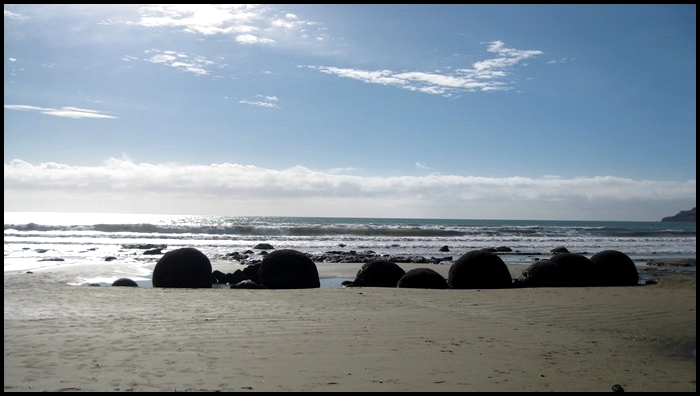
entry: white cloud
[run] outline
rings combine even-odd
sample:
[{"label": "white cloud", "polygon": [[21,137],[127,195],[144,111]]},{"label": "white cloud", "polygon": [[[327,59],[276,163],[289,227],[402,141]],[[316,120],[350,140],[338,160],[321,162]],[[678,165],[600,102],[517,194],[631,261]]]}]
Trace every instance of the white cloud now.
[{"label": "white cloud", "polygon": [[279,98],[275,96],[271,96],[257,95],[258,100],[239,100],[239,102],[237,103],[256,106],[261,107],[276,108],[280,108],[277,104]]},{"label": "white cloud", "polygon": [[[681,181],[636,180],[611,176],[603,176],[566,179],[548,176],[536,179],[520,177],[494,178],[452,175],[373,177],[346,175],[333,171],[316,171],[300,166],[281,170],[267,169],[249,165],[226,163],[215,164],[139,163],[125,157],[109,159],[99,166],[76,166],[54,163],[31,164],[17,159],[4,166],[5,211],[43,210],[120,211],[184,214],[336,216],[379,217],[417,217],[604,220],[616,215],[612,220],[657,220],[671,212],[695,205],[696,187],[695,180]],[[75,207],[78,201],[83,209]]]},{"label": "white cloud", "polygon": [[7,18],[19,21],[23,21],[28,19],[29,18],[20,14],[14,13],[5,9],[4,10],[4,17]]},{"label": "white cloud", "polygon": [[[162,51],[155,49],[144,51],[149,56],[143,60],[152,63],[166,65],[183,71],[193,73],[199,75],[206,75],[210,74],[209,68],[223,68],[227,65],[212,61],[203,56],[191,55],[182,52],[172,51]],[[128,61],[133,60],[133,57],[124,57],[123,60]]]},{"label": "white cloud", "polygon": [[448,74],[437,72],[428,72],[416,71],[395,73],[389,70],[382,70],[372,71],[323,66],[308,66],[309,68],[318,70],[324,73],[350,78],[373,84],[391,85],[410,90],[449,97],[464,92],[507,90],[513,89],[511,82],[504,80],[511,75],[510,70],[515,66],[530,58],[543,54],[540,50],[518,50],[505,47],[503,42],[499,41],[489,43],[488,52],[498,53],[499,57],[475,62],[472,69],[457,69],[454,73]]},{"label": "white cloud", "polygon": [[242,34],[244,35],[240,35],[236,36],[236,41],[242,44],[271,44],[275,42],[274,40],[266,38],[262,38],[254,35],[252,34]]},{"label": "white cloud", "polygon": [[117,117],[104,114],[96,110],[85,109],[74,107],[51,108],[47,108],[28,105],[15,105],[9,104],[4,106],[5,109],[22,111],[37,111],[43,114],[60,117],[73,118],[99,118],[116,119]]},{"label": "white cloud", "polygon": [[[140,16],[138,20],[125,23],[152,28],[172,28],[181,29],[186,32],[208,36],[217,35],[233,35],[238,43],[252,45],[268,45],[283,41],[290,43],[297,43],[301,40],[321,41],[324,37],[318,23],[301,19],[296,15],[277,11],[273,8],[265,5],[255,4],[192,4],[186,5],[168,4],[140,6],[139,11]],[[310,32],[310,28],[314,28],[315,32]]]}]

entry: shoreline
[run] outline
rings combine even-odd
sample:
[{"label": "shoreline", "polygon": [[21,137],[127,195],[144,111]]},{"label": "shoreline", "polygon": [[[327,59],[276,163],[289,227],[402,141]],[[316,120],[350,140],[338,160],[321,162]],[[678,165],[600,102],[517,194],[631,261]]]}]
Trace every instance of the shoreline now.
[{"label": "shoreline", "polygon": [[[113,281],[119,278],[129,278],[134,280],[142,287],[150,287],[150,273],[130,274],[122,270],[115,272],[107,268],[100,270],[94,265],[76,265],[78,266],[53,267],[5,272],[5,275],[11,274],[34,273],[51,273],[64,282],[76,286],[110,286]],[[660,278],[675,275],[694,275],[696,270],[696,259],[687,257],[656,257],[642,260],[643,265],[637,262],[637,268],[640,284]],[[329,284],[334,284],[332,279],[354,279],[364,262],[315,262],[321,279],[331,280]],[[431,268],[447,279],[449,270],[453,262],[444,261],[438,264],[432,263],[414,263],[396,262],[401,267],[407,271],[417,268]],[[212,269],[226,273],[232,273],[253,264],[245,264],[232,260],[211,260]],[[513,280],[518,278],[532,263],[512,262],[506,264]],[[85,273],[94,273],[87,278]],[[219,285],[215,288],[227,288]],[[156,266],[154,261],[152,266]]]},{"label": "shoreline", "polygon": [[[673,266],[652,267],[658,283],[641,287],[520,288],[487,290],[439,290],[359,287],[283,290],[233,290],[108,287],[75,287],[65,283],[78,269],[4,274],[4,391],[608,391],[617,383],[627,391],[696,391],[696,271],[675,271]],[[361,264],[317,263],[320,277],[354,277]],[[450,265],[400,264],[403,268],[430,267],[446,275]],[[212,262],[214,269],[225,270],[224,263],[240,269],[240,264]],[[525,265],[507,265],[514,277]]]}]

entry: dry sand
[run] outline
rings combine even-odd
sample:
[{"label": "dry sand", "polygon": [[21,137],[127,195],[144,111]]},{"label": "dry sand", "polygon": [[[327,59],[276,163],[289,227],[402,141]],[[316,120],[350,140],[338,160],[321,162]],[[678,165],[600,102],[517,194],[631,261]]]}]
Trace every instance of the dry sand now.
[{"label": "dry sand", "polygon": [[[658,284],[632,287],[510,289],[506,290],[443,290],[364,288],[332,288],[289,290],[173,289],[67,286],[63,273],[6,274],[4,278],[4,391],[593,391],[610,392],[615,383],[630,391],[696,391],[696,271],[684,274],[668,273],[655,274]],[[319,264],[320,277],[354,277],[361,264]],[[446,276],[449,266],[430,265]],[[510,268],[515,278],[523,268]],[[426,265],[402,265],[406,270]]]}]

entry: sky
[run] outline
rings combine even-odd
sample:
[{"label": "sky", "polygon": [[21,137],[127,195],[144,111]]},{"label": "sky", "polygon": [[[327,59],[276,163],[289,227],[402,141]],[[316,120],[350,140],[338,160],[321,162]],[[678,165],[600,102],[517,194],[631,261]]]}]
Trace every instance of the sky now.
[{"label": "sky", "polygon": [[32,211],[269,216],[656,221],[696,206],[696,5],[370,5],[356,4],[288,5],[4,5],[4,211]]}]

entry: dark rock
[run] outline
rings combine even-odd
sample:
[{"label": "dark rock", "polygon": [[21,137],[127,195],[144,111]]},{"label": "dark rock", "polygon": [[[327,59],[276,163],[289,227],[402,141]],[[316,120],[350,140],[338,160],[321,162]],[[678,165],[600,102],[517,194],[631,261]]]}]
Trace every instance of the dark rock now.
[{"label": "dark rock", "polygon": [[225,284],[229,283],[228,276],[230,274],[226,274],[218,270],[214,270],[212,273],[212,283],[219,284]]},{"label": "dark rock", "polygon": [[116,260],[118,259],[114,256],[107,256],[106,258],[105,256],[105,261],[111,261]]},{"label": "dark rock", "polygon": [[560,247],[556,247],[550,250],[550,253],[570,253],[568,249],[564,246],[558,246]]},{"label": "dark rock", "polygon": [[392,261],[381,259],[377,259],[364,263],[356,275],[355,281],[353,282],[355,286],[372,287],[397,287],[397,284],[400,278],[406,274],[405,270]]},{"label": "dark rock", "polygon": [[448,284],[450,288],[457,289],[485,289],[508,288],[512,287],[512,278],[507,266],[499,256],[487,250],[475,250],[466,253],[456,260],[449,269],[448,278]]},{"label": "dark rock", "polygon": [[210,261],[207,256],[200,251],[194,248],[180,248],[165,253],[158,261],[155,266],[152,279],[153,287],[180,288],[212,288],[212,267]]},{"label": "dark rock", "polygon": [[259,278],[259,263],[255,264],[249,265],[242,270],[238,270],[234,272],[233,280],[228,283],[238,283],[244,280],[249,280],[256,283],[260,283]]},{"label": "dark rock", "polygon": [[137,283],[131,279],[127,278],[119,278],[113,282],[111,286],[121,286],[134,287],[138,287]]},{"label": "dark rock", "polygon": [[539,260],[530,265],[527,269],[523,271],[519,279],[518,285],[521,287],[561,287],[566,285],[566,281],[563,272],[558,264],[549,260]]},{"label": "dark rock", "polygon": [[254,248],[254,249],[265,250],[274,250],[274,248],[271,244],[267,243],[258,243]]},{"label": "dark rock", "polygon": [[229,284],[234,285],[243,281],[250,281],[255,283],[259,283],[259,268],[257,264],[252,265],[248,265],[242,270],[237,270],[232,273],[224,273],[218,270],[212,272],[213,283],[220,284]]},{"label": "dark rock", "polygon": [[580,254],[570,253],[558,253],[549,258],[561,268],[562,286],[569,287],[576,287],[591,286],[594,284],[593,279],[593,264],[588,258]]},{"label": "dark rock", "polygon": [[441,252],[449,252],[450,250],[448,246],[446,245],[442,246],[439,250]]},{"label": "dark rock", "polygon": [[696,222],[696,209],[695,207],[690,210],[685,211],[681,211],[678,213],[676,215],[662,218],[661,222]]},{"label": "dark rock", "polygon": [[615,392],[625,392],[623,387],[621,385],[617,384],[616,384],[612,386],[612,391]]},{"label": "dark rock", "polygon": [[155,255],[162,254],[162,248],[155,248],[153,249],[147,250],[142,253],[145,255]]},{"label": "dark rock", "polygon": [[624,253],[614,250],[607,250],[596,253],[591,257],[594,285],[601,286],[634,286],[638,284],[639,280],[639,274],[636,266],[631,258]]},{"label": "dark rock", "polygon": [[447,280],[435,270],[428,268],[416,268],[408,271],[398,280],[397,287],[402,288],[413,288],[436,289],[447,289],[448,285]]},{"label": "dark rock", "polygon": [[260,284],[269,289],[287,289],[310,288],[320,288],[320,281],[316,265],[312,259],[304,253],[291,249],[280,249],[267,254],[259,265],[258,273]]}]

